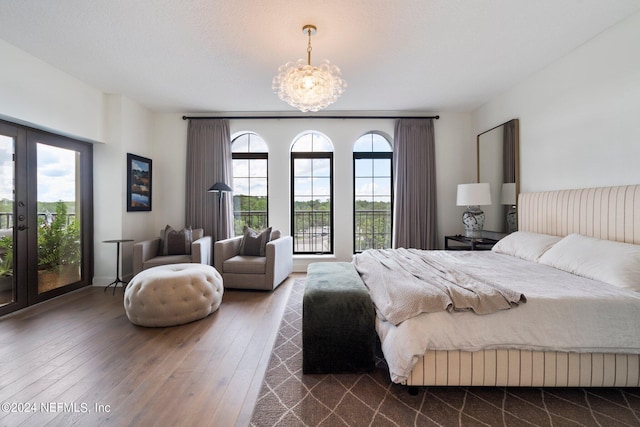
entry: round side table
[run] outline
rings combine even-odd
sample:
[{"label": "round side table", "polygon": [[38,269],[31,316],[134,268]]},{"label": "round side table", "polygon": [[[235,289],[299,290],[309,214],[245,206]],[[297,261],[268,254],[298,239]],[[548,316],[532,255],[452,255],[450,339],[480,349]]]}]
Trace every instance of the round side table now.
[{"label": "round side table", "polygon": [[113,286],[114,287],[113,291],[113,295],[115,295],[116,287],[117,289],[118,284],[122,283],[123,290],[126,286],[127,282],[123,281],[119,276],[120,272],[120,247],[121,243],[129,242],[133,242],[133,239],[116,239],[112,240],[106,240],[102,243],[116,243],[117,247],[116,260],[116,278],[110,284],[105,287],[104,291],[105,293],[109,286]]}]

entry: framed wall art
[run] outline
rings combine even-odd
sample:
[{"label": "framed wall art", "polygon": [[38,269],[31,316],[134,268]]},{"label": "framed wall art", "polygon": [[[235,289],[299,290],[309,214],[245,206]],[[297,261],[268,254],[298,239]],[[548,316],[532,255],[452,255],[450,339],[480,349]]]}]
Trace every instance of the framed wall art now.
[{"label": "framed wall art", "polygon": [[127,211],[151,211],[152,207],[152,160],[147,158],[129,153],[127,153]]}]

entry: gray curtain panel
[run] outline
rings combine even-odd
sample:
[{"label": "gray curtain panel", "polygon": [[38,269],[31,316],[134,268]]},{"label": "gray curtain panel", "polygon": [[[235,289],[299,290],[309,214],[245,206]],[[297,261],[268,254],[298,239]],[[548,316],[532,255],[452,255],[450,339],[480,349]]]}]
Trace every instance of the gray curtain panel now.
[{"label": "gray curtain panel", "polygon": [[398,119],[395,124],[394,143],[394,167],[395,187],[394,218],[393,247],[400,248],[437,249],[437,243],[435,151],[434,127],[432,119]]},{"label": "gray curtain panel", "polygon": [[[214,242],[233,236],[233,206],[232,193],[223,193],[220,210],[218,204],[219,194],[206,191],[217,182],[223,182],[232,187],[232,160],[230,134],[228,119],[199,119],[189,121],[188,127],[186,181],[186,225],[195,228],[203,228],[206,235],[212,236]],[[221,214],[218,219],[219,210]]]}]

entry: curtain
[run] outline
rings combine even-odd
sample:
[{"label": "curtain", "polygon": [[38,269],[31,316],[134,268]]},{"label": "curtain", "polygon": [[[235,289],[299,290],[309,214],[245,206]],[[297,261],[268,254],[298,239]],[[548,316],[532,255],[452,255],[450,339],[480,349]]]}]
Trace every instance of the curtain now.
[{"label": "curtain", "polygon": [[394,141],[394,172],[395,190],[393,247],[399,247],[425,249],[434,249],[438,247],[437,241],[435,151],[435,144],[433,119],[398,119],[395,124]]},{"label": "curtain", "polygon": [[[223,182],[232,188],[232,160],[230,134],[228,120],[224,119],[200,119],[189,120],[187,141],[186,190],[186,225],[195,228],[203,228],[206,235],[212,236],[214,242],[233,236],[233,209],[232,193],[221,193],[207,191],[212,185],[218,182]],[[219,199],[220,193],[222,202],[219,206]]]},{"label": "curtain", "polygon": [[503,133],[503,179],[505,183],[512,183],[516,182],[515,169],[516,164],[515,151],[516,150],[515,143],[515,120],[512,120],[504,124]]}]

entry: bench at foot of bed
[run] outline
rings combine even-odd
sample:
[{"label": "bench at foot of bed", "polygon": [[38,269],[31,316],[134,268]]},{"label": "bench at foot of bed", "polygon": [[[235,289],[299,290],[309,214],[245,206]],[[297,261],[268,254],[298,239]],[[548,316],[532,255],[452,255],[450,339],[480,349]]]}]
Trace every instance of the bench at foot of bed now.
[{"label": "bench at foot of bed", "polygon": [[303,320],[302,324],[303,352],[303,373],[308,374],[362,372],[373,370],[375,366],[375,346],[376,340],[374,307],[366,287],[352,264],[344,262],[327,263],[310,263],[307,272],[307,278],[303,300]]}]

